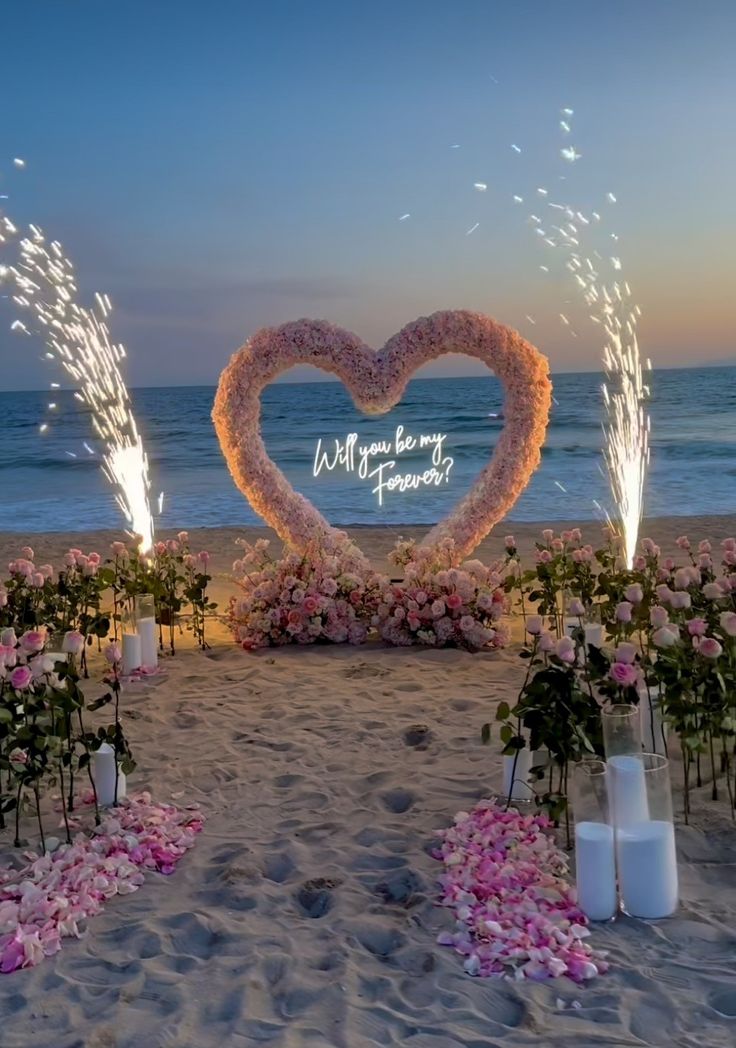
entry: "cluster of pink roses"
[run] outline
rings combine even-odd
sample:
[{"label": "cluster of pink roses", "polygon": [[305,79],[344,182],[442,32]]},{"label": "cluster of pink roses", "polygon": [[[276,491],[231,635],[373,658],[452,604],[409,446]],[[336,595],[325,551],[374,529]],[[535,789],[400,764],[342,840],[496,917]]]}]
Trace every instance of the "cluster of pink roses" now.
[{"label": "cluster of pink roses", "polygon": [[245,649],[292,643],[307,644],[319,641],[359,644],[365,641],[371,619],[375,612],[383,579],[366,568],[362,555],[342,536],[340,545],[327,549],[318,543],[312,543],[301,553],[287,551],[281,559],[273,560],[268,553],[269,541],[261,539],[252,545],[242,542],[244,553],[233,565],[234,575],[244,594],[230,602],[228,618],[236,640]]},{"label": "cluster of pink roses", "polygon": [[415,644],[462,647],[471,650],[503,646],[508,638],[506,627],[499,621],[507,607],[500,573],[478,561],[469,561],[456,568],[457,557],[452,539],[441,539],[437,546],[426,548],[401,542],[392,557],[395,563],[404,565],[405,581],[393,584],[372,570],[344,533],[337,533],[328,548],[315,541],[303,553],[287,552],[277,561],[268,556],[268,540],[258,540],[253,546],[243,542],[244,555],[233,564],[234,574],[245,595],[230,602],[229,619],[236,641],[245,648],[320,641],[363,643],[373,629],[388,643],[403,646]]},{"label": "cluster of pink roses", "polygon": [[59,951],[63,937],[79,937],[81,923],[100,912],[107,898],[136,891],[143,882],[145,870],[173,874],[177,862],[194,843],[196,835],[202,828],[202,814],[197,810],[181,810],[172,805],[155,805],[147,792],[122,802],[120,806],[105,816],[94,834],[78,833],[71,844],[63,844],[32,861],[21,869],[13,867],[0,868],[0,973],[5,974],[35,965]]},{"label": "cluster of pink roses", "polygon": [[492,802],[482,801],[470,812],[457,813],[453,826],[438,833],[443,842],[437,856],[443,863],[440,904],[453,910],[456,930],[439,934],[438,943],[451,947],[464,958],[464,969],[473,976],[542,980],[565,975],[577,982],[587,981],[608,969],[602,954],[594,952],[584,940],[588,935],[587,920],[577,905],[574,891],[566,881],[567,861],[550,834],[552,823],[542,814],[522,815],[513,809],[505,810]]},{"label": "cluster of pink roses", "polygon": [[392,644],[406,646],[418,643],[438,647],[458,647],[470,650],[504,646],[508,641],[508,631],[500,621],[507,608],[502,575],[497,566],[487,567],[478,560],[467,561],[456,567],[457,556],[453,539],[445,538],[432,547],[417,547],[412,543],[399,545],[393,556],[394,561],[404,565],[405,577],[402,583],[390,585],[383,590],[376,612],[376,619],[381,637]]}]

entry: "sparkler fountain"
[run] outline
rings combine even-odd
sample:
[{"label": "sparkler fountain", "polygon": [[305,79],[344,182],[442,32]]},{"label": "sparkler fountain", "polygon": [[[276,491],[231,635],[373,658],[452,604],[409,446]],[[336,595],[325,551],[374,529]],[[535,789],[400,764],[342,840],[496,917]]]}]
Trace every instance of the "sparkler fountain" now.
[{"label": "sparkler fountain", "polygon": [[30,236],[19,238],[18,228],[0,211],[0,245],[16,238],[20,257],[15,265],[0,266],[0,283],[4,280],[14,287],[12,298],[15,304],[30,311],[40,327],[33,331],[20,320],[13,321],[12,329],[27,335],[39,334],[47,346],[46,357],[59,363],[73,379],[77,388],[74,396],[89,408],[94,431],[104,445],[102,471],[116,490],[116,499],[142,552],[152,549],[154,528],[150,504],[150,486],[147,458],[120,367],[126,355],[124,345],[112,342],[107,322],[112,307],[108,296],[97,293],[95,305],[89,308],[78,303],[74,268],[57,241],[48,242],[39,227],[29,226]]},{"label": "sparkler fountain", "polygon": [[[547,189],[539,187],[537,193],[546,208],[558,213],[558,221],[549,224],[549,233],[542,226],[542,218],[532,213],[529,218],[541,243],[562,250],[566,256],[565,264],[591,313],[589,318],[604,331],[603,361],[605,376],[603,395],[606,416],[603,424],[604,440],[603,455],[608,474],[617,520],[608,522],[620,533],[626,565],[632,567],[643,513],[643,495],[650,454],[650,421],[644,405],[650,391],[645,383],[637,335],[637,324],[641,311],[634,301],[628,282],[616,276],[623,269],[620,257],[612,256],[607,259],[596,249],[585,255],[582,243],[593,228],[601,226],[601,213],[592,209],[588,214],[569,205],[551,200]],[[559,125],[564,137],[571,133],[573,110],[564,108]],[[575,163],[582,157],[573,146],[563,146],[559,152],[564,162]],[[608,264],[615,276],[609,279],[600,272]],[[609,191],[605,203],[616,204],[616,197]],[[561,320],[569,326],[569,319],[560,313]],[[609,238],[618,241],[616,233],[608,233]],[[517,195],[513,199],[520,204],[524,199]]]}]

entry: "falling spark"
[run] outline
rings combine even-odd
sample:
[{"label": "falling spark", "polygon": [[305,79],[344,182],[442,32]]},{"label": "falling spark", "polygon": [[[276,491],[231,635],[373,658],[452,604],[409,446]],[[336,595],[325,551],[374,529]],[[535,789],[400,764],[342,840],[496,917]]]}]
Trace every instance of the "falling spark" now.
[{"label": "falling spark", "polygon": [[530,324],[535,325],[536,323],[535,319],[531,316],[527,314],[526,317],[527,320]]},{"label": "falling spark", "polygon": [[475,189],[481,192],[485,192],[487,189],[487,183],[477,182],[473,184]]},{"label": "falling spark", "polygon": [[75,459],[77,458],[77,454],[73,452],[67,451],[64,453],[71,458]]},{"label": "falling spark", "polygon": [[544,272],[549,272],[549,267],[548,267],[545,265],[540,265],[539,269],[543,271]]},{"label": "falling spark", "polygon": [[511,143],[511,149],[518,154],[522,152],[521,148],[516,144]]},{"label": "falling spark", "polygon": [[471,228],[467,230],[465,235],[467,236],[472,234],[478,228],[479,228],[480,223],[476,222]]},{"label": "falling spark", "polygon": [[164,493],[163,491],[159,493],[158,500],[158,511],[159,517],[163,513],[164,497]]},{"label": "falling spark", "polygon": [[615,203],[617,202],[617,198],[612,192],[608,192],[606,195],[607,200],[611,203]]},{"label": "falling spark", "polygon": [[561,482],[560,482],[556,480],[554,482],[557,487],[564,493],[567,494],[567,489],[563,486]]},{"label": "falling spark", "polygon": [[44,423],[43,423],[39,425],[39,432],[41,433],[45,433],[48,429],[48,424]]},{"label": "falling spark", "polygon": [[542,196],[546,196],[548,195],[548,191],[546,188],[542,187],[538,187],[537,189],[537,193]]},{"label": "falling spark", "polygon": [[406,213],[399,217],[399,221],[402,222],[410,218],[410,213]]},{"label": "falling spark", "polygon": [[570,322],[568,318],[562,313],[560,313],[559,316],[563,324],[569,326]]},{"label": "falling spark", "polygon": [[514,202],[519,203],[523,203],[523,197],[515,194],[513,197]]},{"label": "falling spark", "polygon": [[561,111],[562,114],[569,117],[573,115],[574,115],[574,110],[571,108],[563,108]]},{"label": "falling spark", "polygon": [[452,149],[459,149],[461,145],[457,144],[453,144],[449,147]]},{"label": "falling spark", "polygon": [[25,160],[17,157],[13,159],[14,165],[18,168],[25,168],[26,164]]},{"label": "falling spark", "polygon": [[560,128],[564,133],[568,133],[571,131],[571,127],[569,123],[562,119],[559,123]]},{"label": "falling spark", "polygon": [[[112,303],[107,295],[97,294],[92,308],[79,304],[74,267],[56,240],[48,243],[40,228],[30,225],[30,236],[18,237],[18,264],[5,268],[5,279],[13,283],[17,292],[14,302],[30,312],[43,329],[40,333],[46,345],[46,358],[57,361],[73,379],[77,389],[73,395],[89,409],[93,428],[103,445],[103,472],[116,488],[116,498],[134,535],[139,536],[141,552],[147,552],[153,545],[153,524],[149,501],[148,463],[134,417],[127,388],[119,366],[126,354],[123,345],[112,343],[107,323]],[[16,320],[10,327],[26,334],[32,334],[22,322]],[[6,216],[0,216],[6,229],[16,229]],[[84,447],[90,455],[95,455],[94,449],[85,442]]]},{"label": "falling spark", "polygon": [[576,151],[574,147],[570,146],[571,147],[564,147],[559,151],[562,158],[570,162],[574,162],[581,158],[582,154]]}]

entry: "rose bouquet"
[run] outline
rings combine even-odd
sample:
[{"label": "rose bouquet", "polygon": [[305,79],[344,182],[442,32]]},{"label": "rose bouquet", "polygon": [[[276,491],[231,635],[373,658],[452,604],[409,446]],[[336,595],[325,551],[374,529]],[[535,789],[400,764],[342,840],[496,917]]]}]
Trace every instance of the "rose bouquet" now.
[{"label": "rose bouquet", "polygon": [[280,559],[270,557],[268,540],[260,539],[253,545],[241,541],[244,553],[233,565],[234,575],[244,594],[231,600],[228,619],[236,640],[245,649],[294,643],[305,644],[323,642],[359,644],[365,641],[388,581],[371,570],[357,549],[344,536],[329,546],[316,542],[307,545],[303,552],[286,551]]},{"label": "rose bouquet", "polygon": [[403,582],[390,585],[383,590],[376,615],[380,636],[389,643],[402,646],[421,644],[436,647],[456,647],[472,650],[505,646],[508,641],[508,631],[500,621],[507,607],[501,570],[496,566],[487,567],[477,560],[467,561],[457,566],[458,559],[453,541],[447,537],[432,547],[425,548],[412,543],[399,543],[391,556],[393,562],[404,567],[405,576]]}]

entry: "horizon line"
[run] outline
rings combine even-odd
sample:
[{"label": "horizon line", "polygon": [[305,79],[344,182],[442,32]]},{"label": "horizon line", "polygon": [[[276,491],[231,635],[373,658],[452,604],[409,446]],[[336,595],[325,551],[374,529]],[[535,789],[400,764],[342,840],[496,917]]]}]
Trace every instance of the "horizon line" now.
[{"label": "horizon line", "polygon": [[[643,370],[645,374],[652,374],[656,372],[726,368],[736,369],[736,363],[716,362],[702,364],[659,366]],[[129,391],[152,389],[217,389],[218,381],[210,383],[203,382],[155,384],[128,386]],[[475,379],[487,377],[497,377],[489,367],[490,376],[478,375],[428,375],[409,379],[409,383],[415,381],[441,381]],[[340,383],[340,378],[334,377],[307,379],[303,378],[291,381],[275,379],[268,385],[311,385]],[[605,372],[602,368],[583,370],[567,369],[549,372],[551,376],[560,375],[593,375],[598,374],[605,378]],[[0,395],[9,395],[19,393],[41,392],[48,393],[50,386],[32,388],[0,390]],[[72,385],[60,385],[54,392],[72,392],[77,388]]]}]

